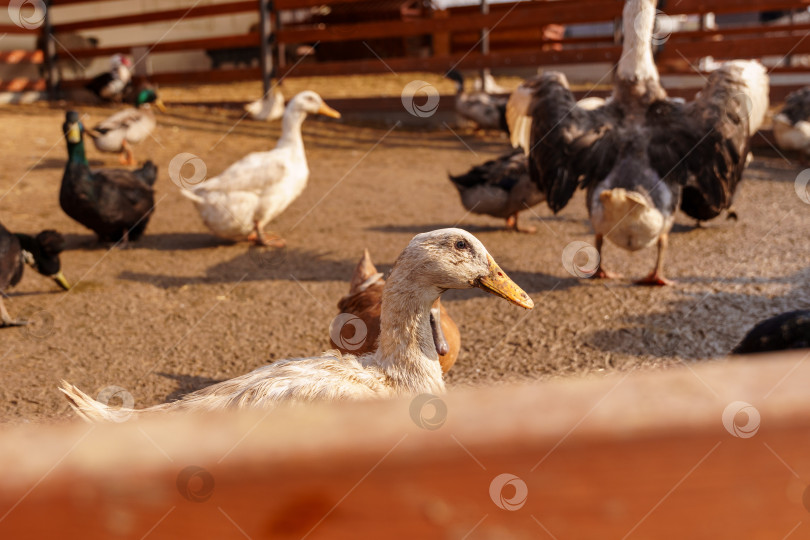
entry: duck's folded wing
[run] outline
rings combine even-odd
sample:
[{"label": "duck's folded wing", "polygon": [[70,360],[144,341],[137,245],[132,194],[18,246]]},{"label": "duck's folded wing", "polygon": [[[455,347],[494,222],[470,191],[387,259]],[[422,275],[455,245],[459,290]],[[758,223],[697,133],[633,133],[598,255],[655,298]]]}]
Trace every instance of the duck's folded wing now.
[{"label": "duck's folded wing", "polygon": [[617,111],[610,103],[592,110],[578,106],[564,75],[556,72],[547,72],[525,85],[534,90],[529,110],[531,114],[531,133],[529,149],[529,172],[533,181],[546,195],[549,206],[555,213],[565,206],[578,186],[586,187],[604,177],[613,166],[618,152],[616,137]]},{"label": "duck's folded wing", "polygon": [[255,152],[234,163],[218,176],[205,181],[198,186],[202,189],[208,191],[248,191],[257,192],[282,181],[289,171],[290,166],[280,153],[273,151],[269,152]]},{"label": "duck's folded wing", "polygon": [[142,113],[133,108],[127,108],[112,115],[98,124],[93,129],[96,131],[103,133],[109,131],[128,127],[137,122],[142,118]]},{"label": "duck's folded wing", "polygon": [[767,104],[767,76],[763,70],[757,69],[758,63],[742,62],[728,62],[710,74],[706,85],[693,102],[687,105],[684,112],[692,125],[689,129],[697,140],[684,159],[689,174],[681,207],[685,213],[697,219],[711,219],[730,206],[737,186],[742,176],[749,150],[750,136],[761,123]]},{"label": "duck's folded wing", "polygon": [[246,408],[269,407],[284,401],[305,402],[329,400],[367,398],[385,394],[385,389],[379,376],[361,366],[352,355],[343,356],[337,351],[330,351],[319,357],[281,360],[259,368],[247,374],[210,386],[188,395],[178,402],[168,404],[167,408],[216,410],[230,408]]},{"label": "duck's folded wing", "polygon": [[473,167],[467,172],[461,175],[449,177],[454,183],[465,188],[486,185],[509,191],[523,176],[528,174],[528,158],[520,148],[508,154]]},{"label": "duck's folded wing", "polygon": [[116,212],[124,212],[127,210],[125,202],[129,204],[132,210],[139,214],[151,208],[153,204],[154,194],[153,188],[145,183],[131,172],[123,169],[102,169],[93,172],[94,180],[98,183],[99,195],[98,204],[108,205],[110,210]]}]

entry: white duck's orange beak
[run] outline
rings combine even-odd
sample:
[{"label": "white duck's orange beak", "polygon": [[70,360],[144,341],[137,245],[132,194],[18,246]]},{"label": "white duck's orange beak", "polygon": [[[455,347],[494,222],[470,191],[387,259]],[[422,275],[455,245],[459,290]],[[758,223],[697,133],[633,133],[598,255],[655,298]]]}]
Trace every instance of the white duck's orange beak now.
[{"label": "white duck's orange beak", "polygon": [[325,103],[321,103],[318,113],[319,114],[333,118],[337,118],[337,119],[341,118],[341,114],[336,110],[332,108]]},{"label": "white duck's orange beak", "polygon": [[491,256],[487,254],[489,266],[489,271],[488,275],[478,278],[473,285],[486,291],[501,297],[521,307],[528,309],[532,309],[534,304],[531,298],[507,276]]}]

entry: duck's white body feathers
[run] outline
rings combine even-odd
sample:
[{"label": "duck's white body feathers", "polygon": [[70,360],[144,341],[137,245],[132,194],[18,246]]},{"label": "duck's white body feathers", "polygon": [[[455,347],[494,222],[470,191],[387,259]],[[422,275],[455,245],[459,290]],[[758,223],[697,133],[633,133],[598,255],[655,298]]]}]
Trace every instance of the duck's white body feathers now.
[{"label": "duck's white body feathers", "polygon": [[273,92],[268,96],[245,105],[244,109],[252,119],[262,121],[272,121],[283,117],[285,107],[283,95],[277,86]]},{"label": "duck's white body feathers", "polygon": [[781,111],[773,119],[773,132],[778,146],[784,150],[802,152],[806,156],[810,151],[810,87],[804,87],[789,94]]},{"label": "duck's white body feathers", "polygon": [[176,410],[217,410],[229,408],[271,408],[281,402],[308,402],[316,400],[366,399],[425,393],[442,393],[445,388],[430,321],[431,307],[444,289],[479,286],[530,309],[534,305],[527,295],[509,280],[475,237],[459,229],[444,229],[415,236],[396,262],[383,292],[379,345],[376,351],[359,357],[329,351],[317,357],[281,360],[255,370],[247,374],[197,391],[178,401],[140,410],[111,410],[64,381],[61,389],[79,415],[91,421],[115,420],[137,413]]},{"label": "duck's white body feathers", "polygon": [[[194,202],[206,226],[213,232],[221,237],[238,240],[247,238],[257,227],[261,230],[264,226],[284,211],[306,189],[309,173],[301,132],[301,126],[308,112],[317,112],[316,104],[324,104],[318,95],[311,92],[302,92],[290,101],[285,111],[282,127],[282,133],[276,147],[271,151],[251,153],[233,164],[216,177],[206,180],[192,189],[182,189],[181,193]],[[308,104],[305,99],[318,100],[315,105]]]},{"label": "duck's white body feathers", "polygon": [[300,148],[285,146],[266,152],[254,152],[235,163],[218,176],[204,182],[193,190],[181,190],[183,194],[194,202],[206,226],[219,236],[232,239],[241,239],[249,235],[257,222],[261,228],[279,215],[301,194],[307,185],[309,171],[302,143]]},{"label": "duck's white body feathers", "polygon": [[88,133],[91,137],[96,148],[104,152],[118,152],[122,150],[124,141],[133,144],[138,144],[148,137],[154,130],[156,126],[155,116],[150,106],[146,105],[139,108],[127,108],[112,115],[98,124]]}]

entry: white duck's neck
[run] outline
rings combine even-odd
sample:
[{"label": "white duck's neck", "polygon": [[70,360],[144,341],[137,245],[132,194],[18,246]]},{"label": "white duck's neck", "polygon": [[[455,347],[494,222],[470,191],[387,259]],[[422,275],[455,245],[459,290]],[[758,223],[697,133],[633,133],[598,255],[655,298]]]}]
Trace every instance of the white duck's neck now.
[{"label": "white duck's neck", "polygon": [[301,131],[302,124],[306,117],[306,113],[298,110],[293,110],[289,104],[282,120],[282,128],[281,135],[277,143],[277,148],[290,148],[303,152],[303,141]]},{"label": "white duck's neck", "polygon": [[623,48],[617,71],[619,82],[617,89],[618,95],[624,90],[629,90],[634,96],[651,95],[655,97],[660,97],[664,90],[660,87],[659,75],[653,57],[651,44],[655,22],[656,10],[654,0],[627,0],[623,12]]},{"label": "white duck's neck", "polygon": [[430,324],[430,309],[440,293],[438,288],[416,286],[408,277],[413,274],[404,262],[400,261],[395,267],[387,281],[383,293],[381,311],[379,344],[372,361],[389,378],[396,393],[411,394],[430,392],[443,392],[445,387]]}]

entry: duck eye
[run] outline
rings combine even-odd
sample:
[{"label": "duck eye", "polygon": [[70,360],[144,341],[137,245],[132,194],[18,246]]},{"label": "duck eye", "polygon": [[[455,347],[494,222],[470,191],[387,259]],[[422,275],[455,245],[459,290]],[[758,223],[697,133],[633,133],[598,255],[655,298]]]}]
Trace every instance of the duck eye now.
[{"label": "duck eye", "polygon": [[466,242],[463,240],[458,240],[455,244],[456,249],[462,250],[466,248],[467,246]]}]

